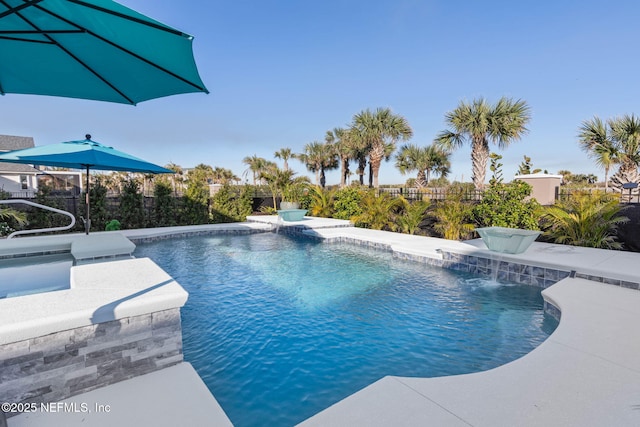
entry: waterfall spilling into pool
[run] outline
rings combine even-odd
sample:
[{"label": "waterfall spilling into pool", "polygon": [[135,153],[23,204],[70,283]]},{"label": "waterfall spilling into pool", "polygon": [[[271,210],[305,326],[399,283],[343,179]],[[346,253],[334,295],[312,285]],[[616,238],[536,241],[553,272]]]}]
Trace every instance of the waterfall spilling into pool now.
[{"label": "waterfall spilling into pool", "polygon": [[185,359],[193,365],[236,426],[292,426],[386,375],[428,377],[469,373],[493,368],[525,355],[544,341],[558,324],[545,314],[539,288],[492,281],[467,274],[393,258],[389,252],[368,250],[348,244],[326,244],[302,238],[265,233],[245,236],[192,237],[139,245],[134,255],[150,257],[178,281],[190,294],[182,320]]}]

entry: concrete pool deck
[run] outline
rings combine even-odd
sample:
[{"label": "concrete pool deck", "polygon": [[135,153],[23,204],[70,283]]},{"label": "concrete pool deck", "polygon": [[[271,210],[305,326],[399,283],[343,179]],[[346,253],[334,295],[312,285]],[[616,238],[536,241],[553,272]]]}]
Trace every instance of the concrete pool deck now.
[{"label": "concrete pool deck", "polygon": [[[640,355],[640,334],[636,326],[640,320],[640,291],[582,278],[567,278],[543,291],[544,298],[560,309],[562,316],[559,327],[541,346],[518,360],[486,372],[439,378],[413,378],[385,377],[303,422],[304,426],[342,425],[347,426],[406,425],[471,426],[603,425],[630,426],[640,425],[640,371],[636,361]],[[264,231],[294,227],[297,231],[317,238],[364,242],[399,253],[439,260],[443,251],[493,257],[480,240],[461,242],[355,228],[336,220],[309,218],[299,222],[279,222],[275,216],[251,216],[248,223],[122,231],[123,235],[134,241],[151,240],[194,233],[206,233],[218,229],[230,232]],[[205,424],[188,423],[192,425],[231,425],[224,413],[197,376],[186,369],[169,371],[172,367],[128,380],[68,399],[83,402],[99,391],[102,403],[117,402],[133,413],[140,411],[145,417],[118,418],[116,424],[123,426],[158,425],[178,425],[154,409],[154,405],[165,405],[151,390],[173,389],[178,386],[183,395],[188,396],[187,390],[211,409]],[[640,254],[535,243],[521,255],[500,255],[499,259],[573,271],[575,275],[615,279],[632,287],[640,281],[636,266],[640,264]],[[45,418],[30,418],[28,413],[8,419],[9,427],[43,425]],[[92,420],[69,417],[61,426],[84,425]],[[189,411],[189,403],[176,397],[174,412]]]},{"label": "concrete pool deck", "polygon": [[562,311],[562,319],[556,331],[540,346],[522,358],[492,370],[472,374],[434,378],[418,378],[386,377],[303,422],[300,426],[416,426],[420,425],[457,426],[640,426],[640,369],[637,362],[640,351],[640,339],[636,326],[640,320],[640,292],[582,279],[565,279],[543,292],[546,298],[552,299]]}]

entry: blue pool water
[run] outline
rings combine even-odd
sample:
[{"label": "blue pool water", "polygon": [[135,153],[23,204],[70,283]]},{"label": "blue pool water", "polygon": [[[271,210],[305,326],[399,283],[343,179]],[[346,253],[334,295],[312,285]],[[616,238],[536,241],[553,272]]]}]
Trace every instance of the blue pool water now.
[{"label": "blue pool water", "polygon": [[238,426],[292,426],[386,375],[429,377],[467,373],[489,369],[513,360],[531,351],[553,331],[558,323],[543,314],[540,290],[529,286],[496,283],[461,273],[396,259],[386,252],[367,250],[350,245],[328,244],[267,233],[247,236],[196,237],[139,245],[134,255],[151,257],[190,292],[189,300],[182,311],[185,360],[192,363],[234,424]]},{"label": "blue pool water", "polygon": [[73,264],[73,257],[69,254],[60,254],[56,255],[49,255],[17,258],[0,260],[0,298],[7,298],[66,289],[70,289],[70,271]]}]

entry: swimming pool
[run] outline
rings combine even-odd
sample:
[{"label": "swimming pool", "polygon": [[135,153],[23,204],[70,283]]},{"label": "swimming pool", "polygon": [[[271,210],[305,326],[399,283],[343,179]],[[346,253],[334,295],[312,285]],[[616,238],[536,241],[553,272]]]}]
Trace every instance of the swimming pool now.
[{"label": "swimming pool", "polygon": [[0,261],[0,298],[6,298],[65,289],[70,289],[70,271],[73,264],[73,257],[69,254],[48,255],[5,259]]},{"label": "swimming pool", "polygon": [[493,368],[522,356],[538,346],[553,330],[558,323],[543,314],[540,289],[527,286],[495,283],[466,274],[395,259],[389,253],[369,250],[350,245],[324,244],[309,240],[266,233],[246,236],[196,237],[138,245],[135,256],[149,256],[188,290],[191,296],[183,310],[184,359],[191,362],[235,425],[240,427],[257,425],[290,426],[301,421],[386,375],[429,377],[467,373]]}]

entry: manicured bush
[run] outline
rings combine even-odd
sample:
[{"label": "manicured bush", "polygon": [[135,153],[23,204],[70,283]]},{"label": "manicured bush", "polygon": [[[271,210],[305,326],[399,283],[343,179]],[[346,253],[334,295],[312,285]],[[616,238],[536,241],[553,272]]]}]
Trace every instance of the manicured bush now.
[{"label": "manicured bush", "polygon": [[193,179],[188,181],[188,185],[184,197],[184,219],[187,225],[205,224],[210,222],[209,213],[209,188],[205,181]]},{"label": "manicured bush", "polygon": [[105,231],[116,231],[121,229],[121,224],[119,221],[114,219],[108,222],[105,227]]},{"label": "manicured bush", "polygon": [[477,224],[481,227],[495,226],[535,230],[539,229],[538,223],[538,219],[541,213],[540,206],[535,199],[525,200],[531,193],[532,187],[525,182],[519,180],[515,180],[510,183],[494,182],[484,191],[482,200],[473,208],[473,216]]},{"label": "manicured bush", "polygon": [[[96,176],[89,190],[90,204],[90,217],[93,229],[101,230],[105,228],[108,216],[107,209],[107,188],[103,184],[102,179]],[[82,202],[80,212],[86,219],[86,208],[85,203]],[[80,226],[84,229],[84,225],[80,222]]]},{"label": "manicured bush", "polygon": [[125,179],[122,184],[122,192],[120,196],[120,201],[119,214],[122,225],[126,229],[142,228],[145,227],[145,221],[144,198],[140,191],[140,186],[137,180],[133,179]]},{"label": "manicured bush", "polygon": [[336,191],[334,197],[333,210],[334,208],[333,218],[340,219],[346,219],[348,220],[355,216],[363,214],[362,201],[367,191],[357,186],[348,186]]},{"label": "manicured bush", "polygon": [[230,184],[224,184],[216,193],[212,198],[212,220],[214,223],[235,222],[241,222],[246,220],[246,216],[252,214],[252,199],[253,189],[248,186],[243,186],[238,195],[232,190]]},{"label": "manicured bush", "polygon": [[178,225],[178,218],[179,218],[176,199],[173,195],[173,190],[169,182],[159,181],[154,184],[154,197],[153,224],[150,225],[155,227],[170,226]]}]

